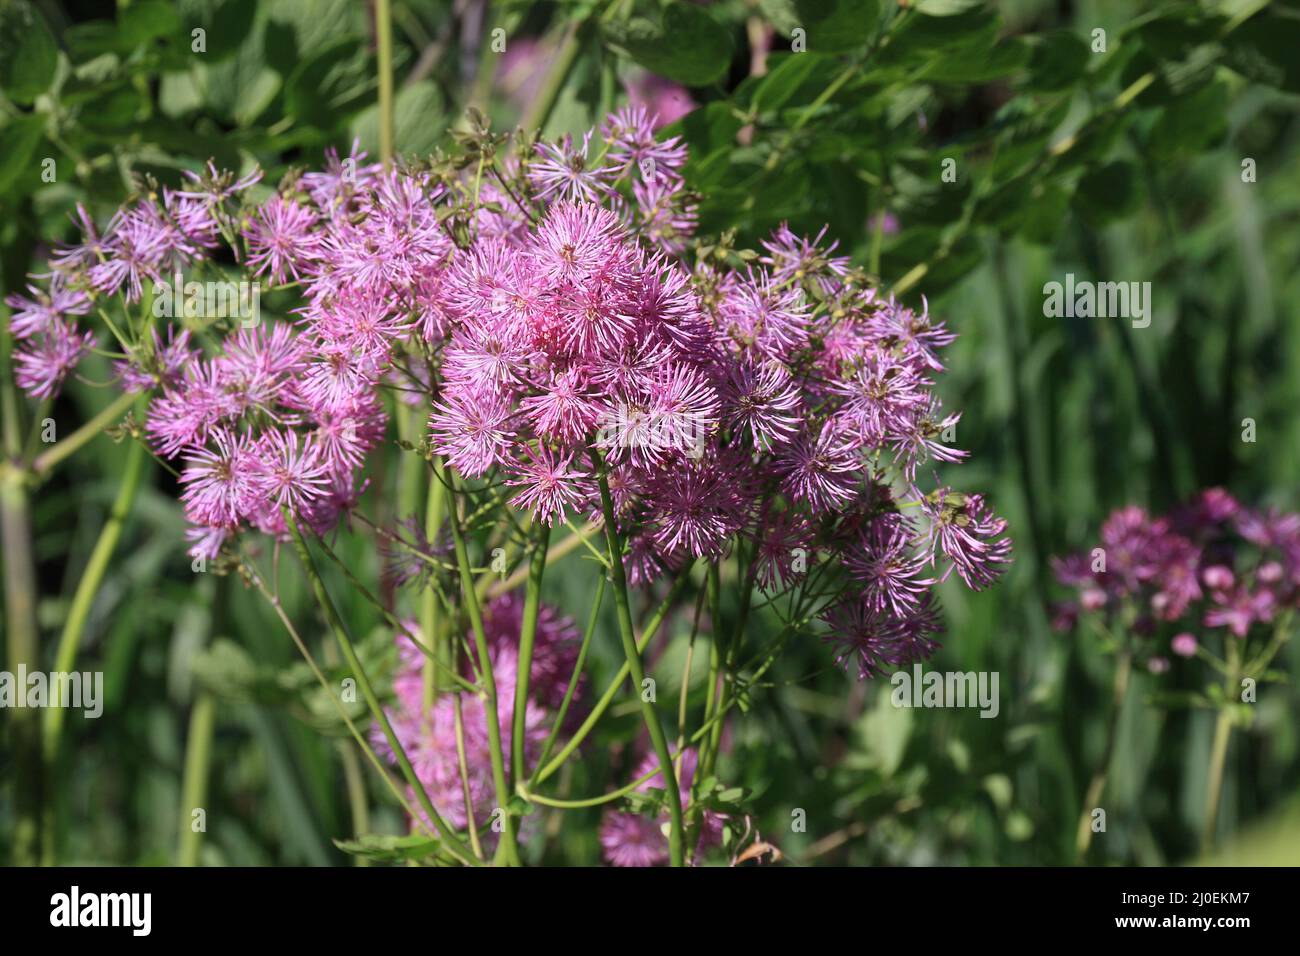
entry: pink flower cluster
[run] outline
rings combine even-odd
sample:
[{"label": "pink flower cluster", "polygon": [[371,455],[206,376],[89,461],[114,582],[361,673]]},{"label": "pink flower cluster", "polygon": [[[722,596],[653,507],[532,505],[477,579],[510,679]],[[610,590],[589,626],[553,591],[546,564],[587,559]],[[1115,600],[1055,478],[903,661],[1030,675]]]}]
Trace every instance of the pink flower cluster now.
[{"label": "pink flower cluster", "polygon": [[633,585],[644,585],[694,559],[746,554],[755,584],[773,594],[817,578],[836,658],[863,678],[929,656],[940,626],[931,591],[953,571],[974,590],[988,586],[1010,563],[1011,540],[982,497],[917,483],[924,464],[963,459],[944,439],[960,418],[943,410],[933,390],[952,333],[928,315],[882,298],[832,243],[779,229],[755,252],[692,246],[696,204],[682,177],[688,152],[677,138],[658,140],[644,110],[628,107],[577,142],[537,143],[534,156],[463,163],[469,172],[450,175],[435,164],[382,170],[360,155],[330,156],[326,171],[289,178],[258,204],[249,194],[257,179],[208,171],[185,192],[148,196],[118,215],[102,237],[83,214],[83,243],[60,254],[49,289],[21,300],[14,327],[40,344],[19,356],[20,379],[33,395],[51,396],[90,341],[67,316],[89,312],[116,290],[135,303],[145,281],[212,258],[222,242],[247,273],[296,290],[295,321],[244,328],[215,341],[210,326],[138,330],[119,369],[125,388],[155,390],[147,431],[158,453],[183,460],[183,498],[196,554],[211,557],[243,527],[283,535],[285,510],[318,533],[329,529],[365,489],[361,468],[385,435],[385,394],[430,410],[430,448],[465,478],[505,483],[515,507],[548,524],[601,513],[595,482],[606,469]]},{"label": "pink flower cluster", "polygon": [[[1059,582],[1078,590],[1077,599],[1057,605],[1054,623],[1061,629],[1070,629],[1085,612],[1132,618],[1124,625],[1137,634],[1149,637],[1176,630],[1169,647],[1177,656],[1192,657],[1199,645],[1190,630],[1222,629],[1244,640],[1256,625],[1268,625],[1284,609],[1300,606],[1300,514],[1256,509],[1243,505],[1221,488],[1202,491],[1194,500],[1165,516],[1153,517],[1140,507],[1130,506],[1114,511],[1100,529],[1100,547],[1052,562]],[[1159,647],[1149,649],[1148,664],[1155,671],[1166,670],[1169,662]]]},{"label": "pink flower cluster", "polygon": [[[664,829],[671,818],[666,810],[654,817],[610,808],[603,816],[600,829],[600,839],[604,860],[611,865],[622,867],[646,867],[667,865],[670,859],[669,840]],[[697,861],[702,851],[720,844],[725,821],[722,816],[712,810],[703,810],[694,857]],[[698,762],[698,752],[692,749],[683,752],[675,770],[682,804],[688,805]],[[643,759],[636,769],[633,780],[648,776],[659,767],[657,758],[652,754]],[[657,772],[637,788],[641,793],[653,789],[664,790],[663,774]]]},{"label": "pink flower cluster", "polygon": [[[407,623],[406,632],[398,635],[399,662],[393,683],[397,703],[386,712],[395,734],[436,809],[453,827],[464,828],[467,821],[464,785],[460,770],[455,727],[455,705],[460,704],[470,802],[476,827],[489,823],[496,804],[493,786],[487,710],[482,696],[455,690],[440,692],[431,710],[423,701],[423,669],[426,656],[413,644],[413,638],[424,640],[417,624]],[[544,604],[539,613],[530,679],[524,743],[527,760],[535,762],[550,730],[551,715],[560,707],[578,652],[578,633],[572,621]],[[497,691],[499,720],[502,736],[508,740],[513,717],[518,645],[523,614],[523,596],[515,592],[497,597],[484,608],[483,619]],[[377,754],[395,764],[395,760],[380,727],[376,724],[369,733]],[[472,682],[477,679],[472,667],[464,667],[464,677]],[[576,704],[582,697],[581,684],[573,697]],[[418,809],[413,793],[408,802]]]}]

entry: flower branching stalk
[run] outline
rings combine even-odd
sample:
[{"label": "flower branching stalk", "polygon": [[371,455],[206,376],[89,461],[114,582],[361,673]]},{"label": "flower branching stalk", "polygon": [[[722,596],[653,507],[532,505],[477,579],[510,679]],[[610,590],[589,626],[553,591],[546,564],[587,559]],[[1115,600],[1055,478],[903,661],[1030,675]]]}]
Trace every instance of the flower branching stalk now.
[{"label": "flower branching stalk", "polygon": [[[502,827],[495,861],[510,866],[520,865],[517,843],[516,824],[510,808],[510,791],[508,787],[495,676],[463,530],[454,504],[448,514],[460,580],[462,601],[473,632],[487,715],[487,724],[493,785]],[[436,466],[435,480],[443,481],[454,496],[456,489],[456,480],[451,470],[444,465]]]},{"label": "flower branching stalk", "polygon": [[1231,743],[1232,731],[1240,713],[1237,701],[1244,678],[1260,679],[1276,655],[1288,640],[1295,615],[1291,610],[1279,616],[1274,626],[1272,638],[1253,658],[1247,659],[1240,641],[1230,636],[1226,638],[1227,646],[1226,660],[1221,668],[1223,673],[1223,698],[1219,703],[1206,778],[1205,809],[1201,841],[1201,850],[1203,854],[1213,850],[1217,839],[1218,821],[1227,755]]},{"label": "flower branching stalk", "polygon": [[[590,714],[551,761],[542,760],[529,786],[534,787],[548,779],[560,769],[590,733],[612,704],[620,688],[627,679],[631,671],[631,664],[626,659],[601,696],[591,708]],[[641,636],[634,644],[638,654],[643,652],[658,630],[670,609],[674,606],[688,582],[691,566],[689,562],[679,573],[672,587],[646,623]],[[592,611],[592,619],[588,627],[588,635],[594,630],[596,610]]]},{"label": "flower branching stalk", "polygon": [[449,852],[464,863],[477,862],[434,806],[426,790],[418,778],[360,662],[346,628],[324,585],[301,530],[291,512],[286,507],[283,512],[287,526],[317,602],[370,710],[372,717],[380,727],[393,753],[403,777],[414,792],[421,808],[437,830]]},{"label": "flower branching stalk", "polygon": [[678,867],[684,864],[683,840],[684,826],[680,791],[665,733],[654,705],[644,693],[645,675],[634,635],[627,584],[612,497],[610,493],[606,465],[599,452],[592,448],[591,456],[599,487],[610,568],[610,577],[614,595],[621,639],[634,686],[634,692],[638,693],[643,718],[652,741],[664,783],[670,813],[669,852],[671,866]]},{"label": "flower branching stalk", "polygon": [[[431,653],[426,659],[423,666],[423,696],[426,709],[432,708],[437,693],[440,688],[439,665],[450,669],[450,659],[438,612],[438,598],[431,581],[420,594],[420,621],[421,635]],[[426,541],[436,541],[442,527],[446,499],[445,490],[441,482],[431,475],[428,485],[424,530]]]},{"label": "flower branching stalk", "polygon": [[511,735],[511,780],[517,784],[525,780],[525,738],[530,678],[539,611],[542,579],[545,571],[550,528],[543,522],[535,522],[533,529],[532,550],[527,581],[518,655],[518,666]]}]

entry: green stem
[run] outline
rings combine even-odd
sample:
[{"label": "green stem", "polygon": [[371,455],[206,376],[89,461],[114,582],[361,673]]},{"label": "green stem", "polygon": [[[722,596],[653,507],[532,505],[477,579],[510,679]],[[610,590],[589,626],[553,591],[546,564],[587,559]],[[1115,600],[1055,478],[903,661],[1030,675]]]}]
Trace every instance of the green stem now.
[{"label": "green stem", "polygon": [[115,399],[104,409],[80,427],[71,435],[58,441],[50,449],[35,457],[29,469],[36,478],[43,478],[58,464],[73,454],[121,417],[136,401],[139,396],[132,393],[126,393]]},{"label": "green stem", "polygon": [[465,745],[461,694],[455,692],[452,696],[454,719],[454,726],[457,750],[458,764],[462,785],[462,792],[466,816],[466,827],[474,856],[480,860],[484,858],[474,818],[472,793],[470,788]]},{"label": "green stem", "polygon": [[436,836],[430,825],[421,818],[407,800],[401,789],[389,773],[344,707],[307,646],[285,612],[278,598],[268,590],[261,576],[253,569],[251,576],[254,585],[266,600],[289,635],[359,748],[402,808],[431,837]]},{"label": "green stem", "polygon": [[[432,656],[424,661],[422,673],[424,703],[426,710],[431,710],[439,688],[436,663],[442,659],[444,644],[439,633],[439,626],[437,597],[431,580],[420,595],[420,621],[423,640],[432,651]],[[442,526],[445,496],[442,483],[432,478],[428,484],[424,528],[426,540],[431,543],[435,542]]]},{"label": "green stem", "polygon": [[[353,825],[353,836],[357,839],[370,832],[369,808],[364,781],[355,751],[345,741],[339,740],[338,748],[343,768],[350,812]],[[363,856],[354,856],[354,865],[367,868],[371,862]]]},{"label": "green stem", "polygon": [[1215,844],[1224,772],[1234,718],[1232,700],[1237,693],[1241,660],[1241,649],[1237,639],[1229,634],[1226,639],[1228,643],[1227,666],[1224,683],[1225,699],[1221,705],[1217,716],[1206,782],[1206,797],[1201,850],[1203,854],[1212,850]]},{"label": "green stem", "polygon": [[535,525],[534,537],[521,626],[517,665],[517,672],[510,744],[511,770],[511,782],[518,784],[525,779],[525,750],[524,743],[531,668],[540,604],[540,590],[545,569],[550,527],[539,520]]},{"label": "green stem", "polygon": [[[56,651],[54,670],[58,673],[67,673],[73,670],[94,601],[102,584],[137,495],[146,456],[144,445],[132,441],[126,450],[126,461],[116,497],[76,588]],[[67,711],[66,707],[52,706],[42,712],[42,756],[46,780],[54,780],[61,749],[64,720]],[[52,798],[46,801],[42,854],[45,865],[55,865],[57,854],[55,826],[55,802]]]},{"label": "green stem", "polygon": [[[730,682],[737,671],[735,666],[742,645],[752,599],[757,566],[752,560],[747,563],[741,560],[741,550],[738,545],[736,554],[739,586],[741,592],[739,596],[739,612],[735,628],[727,644],[722,673],[722,684],[719,700],[720,709],[725,713],[728,699],[731,695]],[[708,762],[702,773],[702,779],[706,779],[714,772],[720,751],[725,723],[725,718],[714,727],[709,750]]]},{"label": "green stem", "polygon": [[[0,523],[2,527],[8,668],[11,673],[40,670],[38,629],[36,618],[36,585],[28,497],[19,472],[6,474],[0,488]],[[9,719],[14,757],[14,771],[16,820],[13,832],[12,864],[20,866],[37,865],[41,842],[41,813],[44,797],[44,777],[42,764],[41,729],[38,711],[26,707],[14,709]]]},{"label": "green stem", "polygon": [[[496,684],[489,650],[463,532],[453,503],[449,516],[465,608],[473,632],[484,691],[493,782],[498,809],[503,818],[503,828],[496,858],[507,865],[516,866],[520,864],[514,820],[508,806],[510,793],[508,788],[504,761]],[[453,473],[443,464],[436,478],[446,481],[454,495],[456,485]]]},{"label": "green stem", "polygon": [[[76,588],[56,652],[55,672],[72,672],[94,600],[105,576],[138,493],[146,455],[143,444],[132,441],[126,449],[126,460],[116,497]],[[65,707],[51,707],[44,711],[43,749],[47,772],[52,771],[59,754]]]},{"label": "green stem", "polygon": [[[587,523],[559,543],[548,549],[547,564],[552,565],[586,543],[584,538],[585,534],[597,530],[593,524]],[[485,588],[480,588],[480,594],[487,597],[495,597],[508,592],[527,580],[528,567],[521,567],[503,580],[494,581]],[[605,556],[601,555],[602,563]]]},{"label": "green stem", "polygon": [[1126,649],[1119,654],[1112,689],[1112,705],[1108,723],[1103,753],[1085,795],[1076,833],[1076,857],[1081,863],[1085,858],[1093,836],[1092,823],[1092,812],[1102,797],[1108,779],[1109,767],[1117,740],[1119,721],[1132,669],[1132,653]]},{"label": "green stem", "polygon": [[358,658],[346,628],[326,589],[296,521],[286,508],[284,512],[287,526],[317,601],[370,709],[372,716],[379,725],[396,759],[403,777],[414,792],[422,808],[436,828],[444,843],[456,857],[467,863],[475,862],[470,852],[457,837],[433,804],[425,788],[418,778],[400,741],[397,737]]},{"label": "green stem", "polygon": [[215,721],[215,700],[209,692],[203,690],[197,695],[190,717],[182,784],[182,794],[180,806],[180,824],[177,866],[192,867],[198,865],[202,833],[194,828],[193,811],[202,808],[206,818],[206,797]]},{"label": "green stem", "polygon": [[662,771],[671,818],[669,837],[670,862],[673,867],[683,866],[683,817],[681,797],[665,733],[653,705],[643,692],[645,676],[635,638],[622,555],[622,545],[619,540],[612,498],[609,489],[605,465],[598,452],[592,449],[591,456],[598,478],[610,566],[621,639],[644,720]]},{"label": "green stem", "polygon": [[597,589],[592,605],[588,621],[570,679],[560,706],[554,718],[551,730],[540,752],[534,777],[530,783],[530,787],[536,784],[541,769],[545,764],[562,728],[581,676],[598,619],[607,580],[605,574],[597,578]]},{"label": "green stem", "polygon": [[[37,588],[34,563],[28,492],[19,463],[22,447],[18,399],[10,369],[11,338],[8,329],[8,309],[0,303],[0,413],[4,458],[0,465],[0,539],[3,543],[3,563],[7,659],[9,671],[16,674],[21,668],[37,671],[40,667],[38,627],[36,617]],[[15,708],[9,718],[14,765],[14,820],[11,863],[21,866],[39,863],[44,785],[39,714],[31,708]]]},{"label": "green stem", "polygon": [[1206,806],[1202,838],[1202,854],[1211,851],[1215,843],[1220,798],[1227,751],[1232,727],[1232,714],[1226,707],[1218,711],[1206,784]]},{"label": "green stem", "polygon": [[[536,773],[532,785],[539,785],[559,770],[591,732],[612,703],[624,681],[628,678],[631,669],[629,663],[625,661],[583,723],[555,757]],[[641,637],[636,643],[637,652],[643,652],[655,634],[688,581],[690,567],[689,563],[682,569],[669,592],[646,624]]]},{"label": "green stem", "polygon": [[580,51],[580,35],[584,24],[576,23],[569,26],[544,83],[519,124],[527,132],[543,130],[551,115]]},{"label": "green stem", "polygon": [[611,792],[596,797],[574,800],[566,800],[553,798],[534,793],[521,786],[518,788],[521,795],[527,800],[547,807],[559,809],[581,809],[593,807],[613,802],[632,792],[659,775],[659,769],[655,768],[623,787]]},{"label": "green stem", "polygon": [[378,58],[378,78],[380,157],[385,166],[390,165],[394,154],[395,126],[391,0],[375,0],[375,23]]}]

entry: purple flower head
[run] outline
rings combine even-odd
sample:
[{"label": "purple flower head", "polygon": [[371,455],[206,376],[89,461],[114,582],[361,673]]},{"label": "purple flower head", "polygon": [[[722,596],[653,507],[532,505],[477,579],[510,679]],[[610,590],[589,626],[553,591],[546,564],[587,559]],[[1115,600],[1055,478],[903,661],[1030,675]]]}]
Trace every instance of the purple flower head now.
[{"label": "purple flower head", "polygon": [[53,399],[59,395],[64,381],[95,343],[94,333],[78,331],[75,326],[60,319],[55,319],[41,332],[27,339],[13,352],[14,376],[18,387],[36,399]]}]

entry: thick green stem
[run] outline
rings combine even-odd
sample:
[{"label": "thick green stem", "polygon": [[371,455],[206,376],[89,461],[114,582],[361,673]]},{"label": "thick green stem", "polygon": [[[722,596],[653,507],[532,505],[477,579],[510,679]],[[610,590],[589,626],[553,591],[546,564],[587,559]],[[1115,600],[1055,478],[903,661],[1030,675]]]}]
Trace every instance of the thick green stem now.
[{"label": "thick green stem", "polygon": [[1125,649],[1118,656],[1112,691],[1112,703],[1103,752],[1085,795],[1076,833],[1076,853],[1078,861],[1082,862],[1085,858],[1093,836],[1092,814],[1103,794],[1108,778],[1109,768],[1117,740],[1119,720],[1126,695],[1132,667],[1132,653]]},{"label": "thick green stem", "polygon": [[198,865],[203,830],[196,828],[194,810],[203,810],[204,828],[206,824],[206,796],[215,721],[215,700],[209,692],[203,691],[197,695],[191,714],[187,741],[180,808],[180,825],[177,864],[185,868]]},{"label": "thick green stem", "polygon": [[[596,530],[595,525],[588,523],[574,530],[567,538],[549,548],[547,556],[547,565],[553,565],[579,547],[586,544],[586,536]],[[481,596],[494,597],[507,593],[526,581],[529,569],[524,565],[503,580],[493,581],[485,587],[480,586],[479,591]]]},{"label": "thick green stem", "polygon": [[[25,478],[19,466],[22,444],[18,397],[11,372],[10,359],[12,340],[8,330],[8,309],[0,302],[0,421],[4,456],[0,463],[0,531],[4,580],[7,662],[10,672],[40,669],[38,626],[36,618],[37,589],[32,544],[29,504]],[[16,865],[37,865],[41,846],[41,811],[44,794],[40,720],[36,711],[23,707],[14,709],[9,719],[14,765],[14,819],[11,862]]]},{"label": "thick green stem", "polygon": [[[56,653],[55,672],[69,672],[73,669],[93,603],[105,576],[138,493],[146,455],[145,446],[133,440],[126,451],[126,460],[116,497],[76,588]],[[47,773],[52,771],[59,754],[65,707],[51,707],[44,712],[43,747]]]},{"label": "thick green stem", "polygon": [[401,743],[395,733],[358,658],[346,628],[325,587],[299,527],[289,512],[285,509],[286,523],[317,601],[375,720],[379,725],[393,753],[403,777],[414,792],[422,808],[452,854],[465,863],[475,862],[467,847],[460,841],[433,804],[425,788],[418,778]]},{"label": "thick green stem", "polygon": [[1230,635],[1226,638],[1228,643],[1227,666],[1224,685],[1225,698],[1221,705],[1217,716],[1206,782],[1205,813],[1203,826],[1201,850],[1203,854],[1212,850],[1216,841],[1218,818],[1226,759],[1234,720],[1233,699],[1238,692],[1241,662],[1241,650],[1238,640]]},{"label": "thick green stem", "polygon": [[[357,839],[370,832],[370,823],[369,808],[365,785],[360,765],[355,752],[347,742],[339,740],[338,749],[343,769],[353,827],[353,836]],[[363,856],[354,856],[354,865],[367,868],[371,862]]]},{"label": "thick green stem", "polygon": [[[0,486],[0,523],[2,527],[8,670],[12,673],[40,670],[38,631],[36,616],[36,587],[28,497],[20,474],[15,471],[5,475]],[[36,865],[39,861],[41,842],[41,813],[45,794],[39,713],[30,707],[14,708],[9,718],[14,758],[15,809],[16,817],[13,832],[12,863],[19,866]]]},{"label": "thick green stem", "polygon": [[510,744],[511,770],[511,783],[520,784],[526,777],[524,744],[530,677],[536,631],[540,607],[540,594],[543,575],[545,570],[550,527],[542,522],[536,522],[521,627],[517,666],[517,672]]},{"label": "thick green stem", "polygon": [[670,863],[675,867],[683,865],[683,817],[681,797],[666,736],[653,703],[644,693],[645,676],[635,638],[622,555],[622,546],[619,540],[612,498],[609,489],[605,465],[598,452],[592,450],[592,461],[598,476],[611,576],[621,639],[644,720],[660,765],[671,817],[669,836]]},{"label": "thick green stem", "polygon": [[1232,726],[1232,716],[1230,711],[1225,708],[1220,710],[1217,716],[1206,785],[1206,806],[1202,837],[1202,854],[1212,850],[1216,840],[1218,814],[1223,777]]},{"label": "thick green stem", "polygon": [[[57,647],[54,668],[56,673],[69,673],[73,671],[93,603],[105,577],[126,521],[129,516],[139,489],[146,453],[144,446],[133,441],[126,451],[126,461],[115,500],[78,583]],[[54,780],[62,743],[62,734],[67,708],[52,705],[42,713],[42,755],[46,780]],[[57,854],[55,823],[55,801],[52,795],[46,802],[42,852],[44,865],[55,865]]]},{"label": "thick green stem", "polygon": [[[509,808],[510,791],[507,783],[495,678],[464,536],[453,500],[449,518],[461,584],[462,598],[473,632],[479,664],[481,681],[484,689],[491,763],[494,789],[503,827],[497,853],[497,861],[512,866],[520,865],[515,823]],[[455,480],[450,470],[445,465],[440,468],[440,477],[447,482],[450,489],[455,492]]]},{"label": "thick green stem", "polygon": [[395,128],[392,24],[391,0],[375,0],[375,25],[378,59],[378,78],[380,157],[385,166],[390,165],[394,154]]}]

